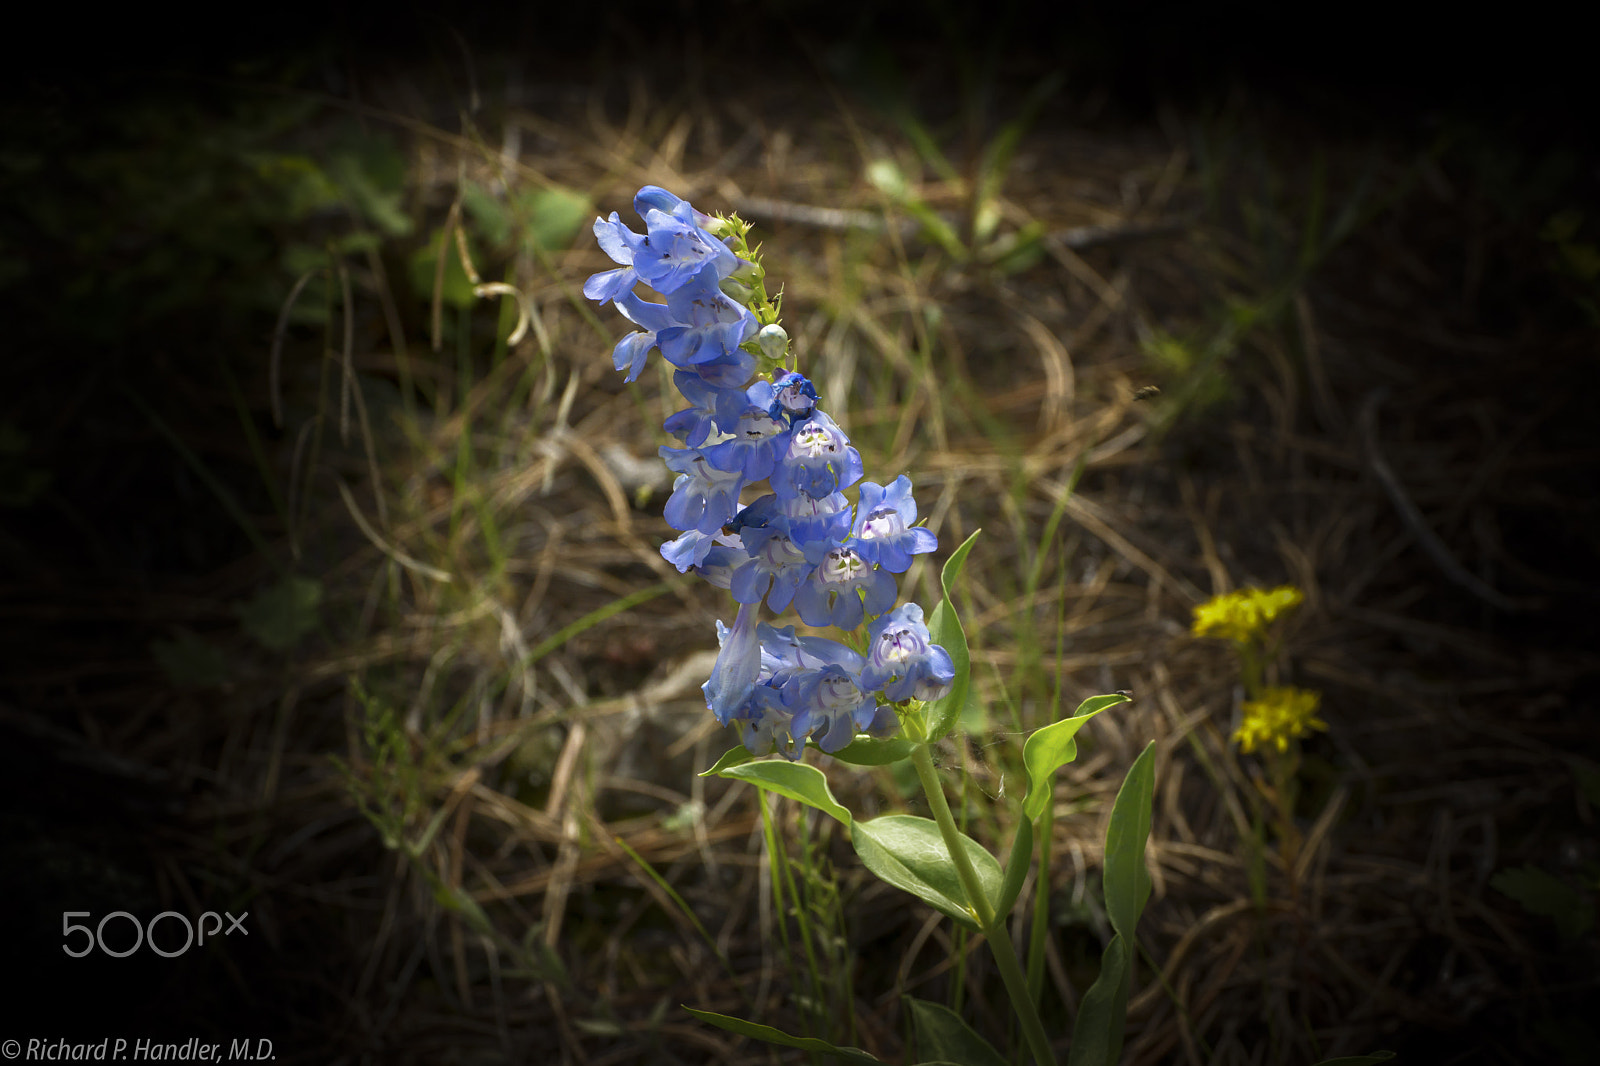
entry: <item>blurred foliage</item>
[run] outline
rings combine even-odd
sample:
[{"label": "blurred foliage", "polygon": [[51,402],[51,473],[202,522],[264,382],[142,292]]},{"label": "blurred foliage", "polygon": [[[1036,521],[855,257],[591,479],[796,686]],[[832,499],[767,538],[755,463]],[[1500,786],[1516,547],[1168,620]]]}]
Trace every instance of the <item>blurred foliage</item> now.
[{"label": "blurred foliage", "polygon": [[318,580],[296,576],[291,576],[262,590],[248,602],[235,606],[235,612],[246,631],[263,646],[274,651],[287,651],[317,626],[319,619],[318,608],[322,600],[323,588]]},{"label": "blurred foliage", "polygon": [[[401,203],[407,164],[394,139],[345,115],[327,115],[310,96],[226,91],[176,84],[171,91],[112,98],[92,111],[61,101],[10,116],[12,145],[0,159],[0,287],[2,293],[37,286],[35,304],[53,331],[103,344],[126,338],[127,332],[204,308],[212,321],[243,312],[275,313],[293,277],[325,262],[328,250],[350,252],[373,246],[379,236],[405,237],[413,226]],[[320,314],[318,301],[305,301],[301,315]]]},{"label": "blurred foliage", "polygon": [[172,639],[151,641],[150,650],[169,681],[176,688],[203,688],[220,686],[226,682],[229,674],[227,660],[222,650],[187,628],[176,626]]}]

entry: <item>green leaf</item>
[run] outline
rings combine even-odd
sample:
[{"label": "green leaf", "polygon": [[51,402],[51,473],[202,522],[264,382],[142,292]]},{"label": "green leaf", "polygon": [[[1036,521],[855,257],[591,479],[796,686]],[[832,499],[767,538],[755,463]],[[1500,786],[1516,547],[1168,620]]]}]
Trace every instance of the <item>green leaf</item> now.
[{"label": "green leaf", "polygon": [[1114,935],[1103,953],[1100,974],[1081,999],[1068,1058],[1068,1066],[1113,1066],[1120,1052],[1130,977],[1128,944],[1120,935]]},{"label": "green leaf", "polygon": [[802,763],[792,763],[782,760],[763,760],[738,764],[719,771],[718,776],[747,782],[814,807],[835,818],[848,827],[852,824],[852,816],[832,795],[824,774],[815,767]]},{"label": "green leaf", "polygon": [[742,745],[738,745],[723,754],[712,767],[699,773],[698,776],[703,777],[719,775],[728,768],[752,761],[755,757]]},{"label": "green leaf", "polygon": [[1154,742],[1152,741],[1135,761],[1125,779],[1114,802],[1105,842],[1104,892],[1108,918],[1114,930],[1130,940],[1151,889],[1150,877],[1143,858],[1151,822],[1153,787]]},{"label": "green leaf", "polygon": [[526,216],[526,238],[534,248],[550,251],[564,249],[570,246],[575,236],[594,215],[594,207],[586,195],[564,186],[552,185],[524,197],[519,204]]},{"label": "green leaf", "polygon": [[1365,1055],[1343,1056],[1318,1062],[1315,1066],[1371,1066],[1388,1061],[1395,1058],[1395,1052],[1381,1050]]},{"label": "green leaf", "polygon": [[1576,940],[1595,925],[1595,905],[1580,891],[1554,875],[1530,865],[1518,868],[1501,870],[1490,879],[1491,886],[1514,899],[1529,913],[1551,918],[1564,940]]},{"label": "green leaf", "polygon": [[221,650],[187,628],[175,628],[173,640],[156,640],[151,642],[150,649],[169,681],[177,688],[202,688],[219,686],[228,679],[228,667],[226,658]]},{"label": "green leaf", "polygon": [[512,219],[507,207],[487,189],[477,183],[469,181],[463,185],[461,192],[463,208],[468,216],[476,225],[479,233],[495,248],[504,248],[509,242],[512,231]]},{"label": "green leaf", "polygon": [[1114,802],[1105,845],[1104,893],[1108,917],[1115,932],[1104,953],[1100,975],[1084,996],[1074,1028],[1068,1066],[1104,1066],[1115,1063],[1121,1051],[1132,972],[1131,946],[1136,924],[1150,893],[1150,879],[1143,860],[1150,825],[1153,793],[1153,740],[1133,763]]},{"label": "green leaf", "polygon": [[970,1066],[1009,1066],[1007,1059],[975,1031],[957,1014],[940,1004],[904,996],[912,1020],[919,1056]]},{"label": "green leaf", "polygon": [[697,1010],[686,1006],[683,1008],[699,1019],[726,1031],[776,1044],[820,1053],[831,1054],[850,1062],[865,1063],[876,1063],[882,1061],[862,1050],[852,1047],[840,1047],[816,1038],[792,1036],[775,1028],[712,1012]]},{"label": "green leaf", "polygon": [[941,573],[942,599],[930,618],[928,624],[932,642],[944,648],[952,659],[955,670],[951,691],[928,705],[929,740],[935,742],[949,735],[958,717],[965,707],[970,683],[970,658],[965,633],[951,601],[950,587],[957,581],[980,530],[976,530],[947,560]]},{"label": "green leaf", "polygon": [[[851,830],[852,842],[863,863],[882,880],[912,894],[974,931],[980,930],[975,913],[957,875],[956,868],[935,821],[910,815],[887,815],[864,822],[856,822]],[[973,866],[983,893],[991,901],[999,897],[1003,878],[998,861],[974,840],[962,834],[961,843]]]},{"label": "green leaf", "polygon": [[1119,694],[1092,697],[1080,704],[1073,716],[1040,728],[1027,739],[1024,746],[1024,760],[1029,779],[1028,790],[1023,803],[1023,817],[1031,821],[1045,812],[1052,792],[1054,771],[1076,758],[1075,735],[1090,718],[1111,706],[1129,701],[1129,697]]},{"label": "green leaf", "polygon": [[318,610],[323,591],[321,583],[313,579],[296,576],[291,576],[263,590],[248,603],[235,605],[234,610],[246,631],[262,645],[273,651],[287,651],[318,624]]},{"label": "green leaf", "polygon": [[[459,309],[471,307],[477,299],[473,285],[464,270],[452,231],[447,242],[445,227],[439,227],[430,237],[428,243],[417,249],[410,259],[410,279],[416,294],[431,301],[434,290],[438,259],[442,247],[445,258],[441,298],[443,303]],[[476,264],[483,262],[468,239],[469,251]]]},{"label": "green leaf", "polygon": [[913,742],[900,738],[879,739],[862,735],[856,738],[853,742],[836,752],[832,753],[833,757],[847,763],[866,766],[887,765],[909,758],[915,747]]},{"label": "green leaf", "polygon": [[1030,867],[1033,853],[1034,831],[1032,821],[1022,817],[1019,822],[1008,859],[1000,895],[996,901],[995,912],[997,920],[1009,914],[1017,899]]}]

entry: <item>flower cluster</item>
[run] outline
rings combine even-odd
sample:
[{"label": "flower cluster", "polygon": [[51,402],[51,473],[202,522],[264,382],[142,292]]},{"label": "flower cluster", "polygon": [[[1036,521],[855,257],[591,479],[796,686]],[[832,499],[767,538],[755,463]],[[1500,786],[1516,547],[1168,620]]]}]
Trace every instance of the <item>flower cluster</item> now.
[{"label": "flower cluster", "polygon": [[1247,588],[1218,596],[1195,608],[1192,632],[1197,637],[1215,637],[1245,643],[1261,635],[1277,617],[1303,602],[1304,594],[1294,586],[1280,586],[1269,591],[1253,588]]},{"label": "flower cluster", "polygon": [[1259,747],[1271,744],[1281,753],[1287,751],[1290,740],[1306,737],[1312,730],[1326,730],[1326,723],[1317,716],[1320,694],[1315,691],[1289,687],[1269,687],[1262,691],[1260,698],[1243,703],[1244,719],[1234,736],[1242,752],[1249,754]]},{"label": "flower cluster", "polygon": [[[841,428],[820,407],[811,381],[783,364],[789,341],[767,299],[758,262],[743,258],[745,224],[706,216],[664,188],[645,186],[633,204],[647,227],[642,235],[625,226],[615,212],[594,224],[595,237],[619,267],[590,277],[583,288],[587,298],[614,305],[638,329],[616,343],[613,365],[633,382],[656,349],[674,369],[673,382],[690,406],[668,418],[663,427],[681,443],[659,452],[677,478],[663,515],[679,535],[660,551],[681,572],[693,571],[729,593],[739,605],[732,627],[717,623],[720,652],[703,692],[719,723],[737,725],[750,752],[798,758],[808,737],[832,753],[863,733],[889,736],[900,726],[893,704],[938,698],[950,690],[955,665],[945,650],[933,643],[918,604],[899,605],[896,576],[937,545],[935,534],[919,525],[911,482],[904,474],[888,485],[864,482],[861,457]],[[762,604],[777,615],[792,606],[806,626],[840,628],[855,645],[780,629],[759,620]],[[666,302],[647,301],[634,292],[641,281]],[[854,507],[844,491],[860,483]]]}]

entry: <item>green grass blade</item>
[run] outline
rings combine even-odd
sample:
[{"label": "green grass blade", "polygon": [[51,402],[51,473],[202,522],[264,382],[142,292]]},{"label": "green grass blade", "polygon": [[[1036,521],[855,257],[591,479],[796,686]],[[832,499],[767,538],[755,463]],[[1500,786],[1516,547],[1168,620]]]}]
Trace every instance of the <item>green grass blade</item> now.
[{"label": "green grass blade", "polygon": [[848,1062],[861,1063],[877,1063],[882,1061],[858,1048],[837,1046],[816,1038],[792,1036],[775,1028],[712,1012],[699,1010],[685,1006],[685,1010],[701,1020],[729,1032],[775,1044],[835,1056]]},{"label": "green grass blade", "polygon": [[679,583],[675,581],[664,581],[631,593],[593,611],[566,626],[530,650],[522,665],[528,667],[579,634],[616,615],[673,590]]}]

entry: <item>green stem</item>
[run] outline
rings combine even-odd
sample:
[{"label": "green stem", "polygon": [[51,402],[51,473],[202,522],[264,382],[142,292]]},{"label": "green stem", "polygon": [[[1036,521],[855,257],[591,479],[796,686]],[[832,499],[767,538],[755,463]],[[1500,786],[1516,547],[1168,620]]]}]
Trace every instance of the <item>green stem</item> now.
[{"label": "green stem", "polygon": [[913,750],[913,764],[954,864],[960,881],[991,950],[1037,1066],[1055,1066],[1055,1059],[1035,1004],[1029,997],[1027,980],[1022,970],[1006,928],[1005,915],[994,914],[991,902],[983,892],[970,859],[965,850],[935,770],[927,744],[920,744]]}]

